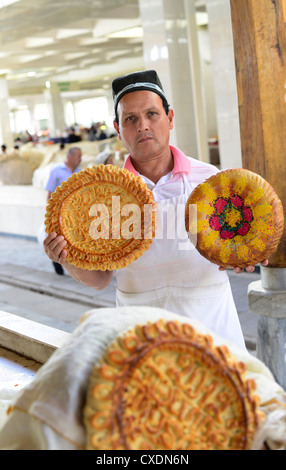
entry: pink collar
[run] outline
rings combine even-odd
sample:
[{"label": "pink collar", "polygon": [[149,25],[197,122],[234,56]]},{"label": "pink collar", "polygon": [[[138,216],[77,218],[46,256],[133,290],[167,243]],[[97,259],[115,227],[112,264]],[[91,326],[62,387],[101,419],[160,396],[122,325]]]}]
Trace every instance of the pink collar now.
[{"label": "pink collar", "polygon": [[[187,158],[185,154],[177,148],[173,146],[170,146],[174,159],[174,167],[172,171],[173,175],[177,173],[184,172],[188,173],[190,171],[191,167],[191,161]],[[124,166],[127,169],[135,175],[139,175],[138,174],[134,167],[132,163],[131,156],[129,155],[126,160]]]}]

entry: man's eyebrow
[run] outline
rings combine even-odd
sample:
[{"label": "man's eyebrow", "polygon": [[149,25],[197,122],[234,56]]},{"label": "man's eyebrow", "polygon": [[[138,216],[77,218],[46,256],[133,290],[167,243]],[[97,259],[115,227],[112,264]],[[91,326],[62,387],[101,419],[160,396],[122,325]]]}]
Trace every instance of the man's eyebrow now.
[{"label": "man's eyebrow", "polygon": [[[143,112],[155,111],[159,111],[159,108],[155,106],[153,106],[149,108],[143,110]],[[138,112],[136,111],[123,111],[122,114],[125,115],[130,115],[135,114]]]}]

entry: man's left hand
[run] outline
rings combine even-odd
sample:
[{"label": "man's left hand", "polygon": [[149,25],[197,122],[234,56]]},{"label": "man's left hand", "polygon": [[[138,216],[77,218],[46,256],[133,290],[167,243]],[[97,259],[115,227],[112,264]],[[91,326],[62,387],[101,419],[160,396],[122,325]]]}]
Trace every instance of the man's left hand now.
[{"label": "man's left hand", "polygon": [[[251,265],[249,266],[245,267],[247,268],[234,267],[234,272],[238,273],[238,274],[243,272],[244,270],[244,269],[249,273],[250,273],[254,272],[255,268],[256,267]],[[267,266],[268,264],[268,259],[267,259],[261,262],[262,267],[263,266]],[[222,271],[223,271],[227,269],[223,267],[219,267],[219,270]]]}]

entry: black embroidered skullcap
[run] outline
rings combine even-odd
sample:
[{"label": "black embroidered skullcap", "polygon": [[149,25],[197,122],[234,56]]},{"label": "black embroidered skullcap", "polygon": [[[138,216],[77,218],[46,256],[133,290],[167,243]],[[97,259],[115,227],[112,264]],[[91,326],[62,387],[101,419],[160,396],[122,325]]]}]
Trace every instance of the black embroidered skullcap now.
[{"label": "black embroidered skullcap", "polygon": [[128,93],[133,91],[146,90],[152,91],[158,94],[162,98],[164,103],[168,106],[167,98],[165,94],[160,80],[155,70],[146,70],[148,71],[143,71],[131,73],[117,78],[113,81],[112,86],[115,113],[116,113],[118,104],[121,98]]}]

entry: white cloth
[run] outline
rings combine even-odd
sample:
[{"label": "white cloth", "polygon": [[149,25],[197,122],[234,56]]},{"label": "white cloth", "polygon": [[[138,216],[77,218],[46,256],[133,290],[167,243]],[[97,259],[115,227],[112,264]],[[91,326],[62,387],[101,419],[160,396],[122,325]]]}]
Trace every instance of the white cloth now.
[{"label": "white cloth", "polygon": [[235,343],[240,347],[245,348],[245,344],[230,286],[228,277],[226,272],[219,271],[218,266],[211,263],[199,254],[194,245],[189,241],[185,226],[185,208],[188,197],[196,185],[214,170],[210,165],[198,164],[192,162],[192,180],[186,173],[169,174],[160,179],[156,185],[146,178],[142,177],[153,192],[153,196],[158,206],[158,222],[155,238],[147,251],[130,265],[116,272],[117,287],[116,294],[116,306],[141,305],[154,306],[168,310],[175,313],[197,319],[212,331]]},{"label": "white cloth", "polygon": [[47,235],[46,230],[45,223],[43,222],[40,227],[38,232],[37,239],[38,242],[43,251],[44,251],[44,247],[43,245],[45,238],[46,240]]},{"label": "white cloth", "polygon": [[[85,404],[89,378],[93,367],[100,359],[105,351],[106,347],[120,335],[137,324],[144,324],[149,321],[154,322],[162,318],[168,320],[178,320],[192,325],[198,333],[211,335],[215,345],[225,344],[231,353],[237,360],[246,363],[246,376],[255,380],[257,384],[257,392],[261,399],[261,409],[267,412],[267,402],[276,400],[286,403],[285,393],[281,387],[275,382],[272,375],[263,363],[245,351],[211,332],[197,321],[182,317],[164,310],[150,307],[115,308],[95,309],[86,314],[85,318],[71,336],[69,341],[60,349],[56,351],[37,373],[34,380],[18,396],[4,426],[0,431],[0,450],[80,450],[85,448],[86,438],[85,428],[83,422],[83,409]],[[274,404],[272,418],[273,424],[270,434],[267,427],[260,430],[264,438],[271,439],[271,432],[277,439],[283,438],[286,447],[286,418],[280,420],[281,431],[277,432],[277,420],[274,414],[283,412],[283,407]]]}]

